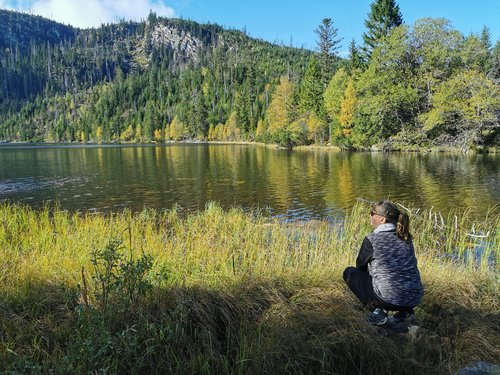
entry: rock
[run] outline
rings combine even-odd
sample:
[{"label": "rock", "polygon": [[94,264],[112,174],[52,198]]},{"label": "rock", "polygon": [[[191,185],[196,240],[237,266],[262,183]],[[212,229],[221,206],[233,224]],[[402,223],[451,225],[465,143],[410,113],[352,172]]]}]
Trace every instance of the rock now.
[{"label": "rock", "polygon": [[407,336],[410,341],[424,341],[430,344],[432,343],[437,344],[441,343],[442,341],[441,337],[435,332],[417,325],[409,324],[408,329]]},{"label": "rock", "polygon": [[151,35],[151,40],[154,46],[158,47],[162,45],[166,45],[173,50],[180,53],[180,57],[188,61],[196,61],[198,49],[202,47],[202,41],[194,37],[188,32],[180,31],[176,28],[169,25],[161,24],[157,24],[153,29]]},{"label": "rock", "polygon": [[466,367],[460,369],[453,375],[500,375],[500,366],[487,362],[479,361],[471,364]]}]

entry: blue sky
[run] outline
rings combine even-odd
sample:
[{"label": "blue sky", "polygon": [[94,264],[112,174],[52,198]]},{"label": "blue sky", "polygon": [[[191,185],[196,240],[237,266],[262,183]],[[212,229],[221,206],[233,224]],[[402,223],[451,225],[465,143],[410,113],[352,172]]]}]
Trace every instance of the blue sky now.
[{"label": "blue sky", "polygon": [[[151,9],[160,15],[171,17],[180,17],[200,22],[212,22],[227,27],[239,29],[245,28],[250,36],[264,39],[268,41],[294,45],[312,49],[316,48],[314,30],[323,18],[331,18],[339,31],[339,36],[344,37],[342,50],[346,50],[350,40],[354,38],[358,44],[362,43],[362,34],[365,30],[364,21],[369,11],[372,0],[326,0],[322,1],[266,0],[240,1],[236,0],[40,0],[0,0],[0,8],[29,11],[65,23],[81,27],[96,26],[103,22],[113,22],[120,18],[131,19],[145,18]],[[500,38],[500,0],[399,0],[399,5],[405,22],[411,25],[416,20],[423,17],[448,18],[456,28],[466,35],[472,32],[479,33],[484,25],[490,28],[493,43]]]}]

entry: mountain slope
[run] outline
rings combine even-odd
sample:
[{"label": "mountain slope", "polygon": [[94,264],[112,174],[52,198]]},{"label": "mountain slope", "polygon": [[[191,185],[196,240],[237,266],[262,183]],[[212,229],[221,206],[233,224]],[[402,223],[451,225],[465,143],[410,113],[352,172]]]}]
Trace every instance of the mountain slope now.
[{"label": "mountain slope", "polygon": [[17,12],[0,9],[0,46],[2,49],[9,48],[12,50],[18,47],[22,52],[26,52],[31,44],[38,44],[45,43],[54,44],[66,41],[74,41],[77,31],[73,27],[64,25],[47,19],[40,16],[35,16]]},{"label": "mountain slope", "polygon": [[123,22],[85,30],[72,28],[38,17],[2,10],[0,18],[6,37],[0,40],[0,139],[62,141],[98,140],[109,141],[121,139],[151,140],[177,117],[182,125],[180,137],[207,137],[209,127],[226,122],[239,105],[237,126],[245,135],[254,130],[269,98],[267,93],[284,73],[299,79],[311,54],[309,51],[275,45],[248,37],[242,32],[224,29],[216,25],[203,25],[190,21],[160,18],[152,13],[145,22]]}]

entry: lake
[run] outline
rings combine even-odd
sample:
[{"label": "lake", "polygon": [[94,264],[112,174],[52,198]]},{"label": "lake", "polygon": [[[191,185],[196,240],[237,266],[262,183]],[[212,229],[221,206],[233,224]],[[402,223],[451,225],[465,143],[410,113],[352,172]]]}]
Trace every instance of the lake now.
[{"label": "lake", "polygon": [[177,204],[182,208],[190,210],[203,209],[208,201],[218,201],[224,208],[240,206],[246,209],[262,209],[265,213],[288,220],[327,219],[336,217],[352,206],[358,198],[373,200],[387,198],[403,204],[435,209],[446,213],[455,208],[471,208],[473,216],[480,217],[484,211],[500,202],[500,156],[484,154],[459,155],[438,153],[420,153],[340,152],[324,150],[297,150],[291,151],[254,145],[216,144],[173,144],[157,146],[114,145],[108,146],[86,145],[38,145],[9,144],[0,146],[0,200],[25,203],[36,207],[57,202],[61,208],[76,211],[116,211],[127,207],[137,211],[147,207],[167,209]]}]

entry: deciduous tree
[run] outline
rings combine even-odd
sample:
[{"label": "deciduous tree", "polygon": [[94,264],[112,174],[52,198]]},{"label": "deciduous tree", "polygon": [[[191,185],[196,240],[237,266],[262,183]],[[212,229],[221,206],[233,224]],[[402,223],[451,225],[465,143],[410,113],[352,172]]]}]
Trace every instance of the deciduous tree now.
[{"label": "deciduous tree", "polygon": [[483,73],[475,71],[462,71],[457,73],[448,80],[440,84],[432,98],[431,103],[432,107],[430,111],[421,116],[426,131],[436,134],[447,134],[455,145],[466,147],[476,144],[482,144],[486,138],[498,137],[500,133],[500,115],[498,111],[500,107],[500,87],[489,79]]},{"label": "deciduous tree", "polygon": [[350,138],[352,129],[354,122],[357,103],[356,95],[354,85],[352,78],[349,78],[342,102],[340,111],[339,122],[342,128],[343,135],[348,139]]},{"label": "deciduous tree", "polygon": [[280,129],[284,129],[288,123],[287,114],[287,104],[292,101],[292,96],[294,89],[294,87],[290,80],[285,76],[281,76],[279,85],[277,85],[273,94],[272,95],[272,99],[267,109],[265,119],[268,125],[267,131],[272,133]]}]

